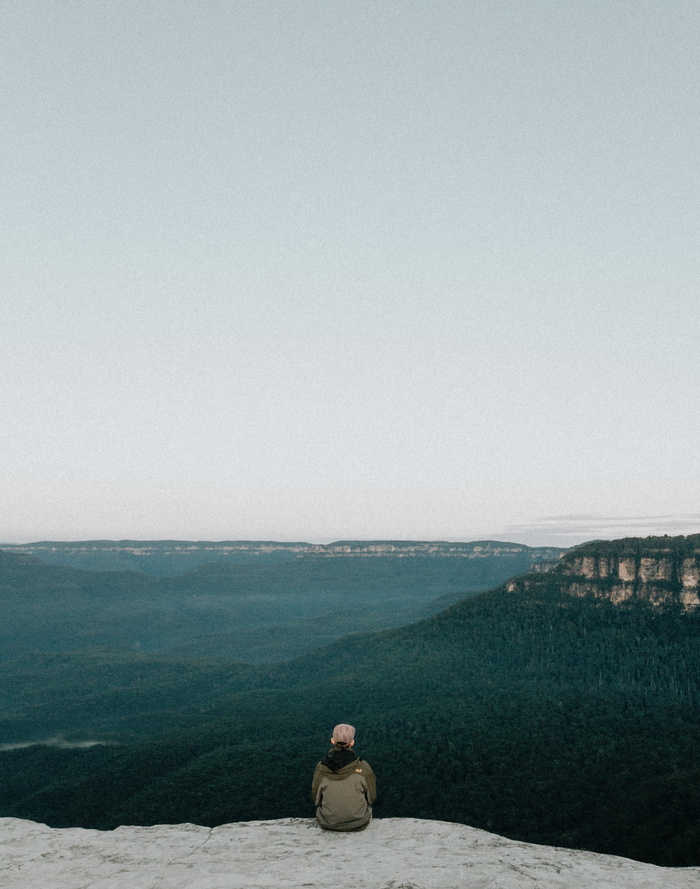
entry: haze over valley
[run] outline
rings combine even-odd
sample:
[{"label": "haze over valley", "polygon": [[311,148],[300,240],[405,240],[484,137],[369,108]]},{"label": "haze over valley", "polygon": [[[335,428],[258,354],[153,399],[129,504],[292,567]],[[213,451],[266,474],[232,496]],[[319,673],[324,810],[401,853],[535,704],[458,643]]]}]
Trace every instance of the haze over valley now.
[{"label": "haze over valley", "polygon": [[[348,542],[322,546],[260,542],[92,542],[78,544],[52,543],[0,548],[0,563],[4,565],[5,619],[0,635],[7,651],[45,650],[68,651],[88,647],[171,653],[196,657],[221,654],[231,659],[256,662],[287,658],[354,632],[376,630],[411,622],[469,594],[494,586],[515,574],[557,561],[563,550],[547,547],[537,548],[486,541],[467,544],[412,542]],[[42,564],[47,560],[64,565],[63,569]],[[128,572],[113,571],[116,566],[131,568]]]}]

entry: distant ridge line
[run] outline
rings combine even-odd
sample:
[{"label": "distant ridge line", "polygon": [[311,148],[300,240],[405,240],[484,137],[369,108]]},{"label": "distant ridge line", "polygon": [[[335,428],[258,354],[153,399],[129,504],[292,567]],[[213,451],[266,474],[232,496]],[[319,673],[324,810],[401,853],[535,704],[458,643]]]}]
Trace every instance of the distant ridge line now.
[{"label": "distant ridge line", "polygon": [[460,541],[437,539],[344,539],[323,543],[312,543],[305,541],[289,541],[248,539],[226,540],[151,539],[122,538],[124,539],[88,539],[71,541],[45,540],[23,543],[8,543],[0,542],[0,550],[18,550],[44,547],[79,548],[90,546],[120,547],[131,546],[137,547],[158,546],[191,547],[196,546],[236,547],[271,546],[282,548],[353,546],[365,546],[388,545],[399,547],[422,545],[460,547],[486,546],[511,547],[521,550],[542,550],[563,551],[571,548],[550,545],[534,546],[526,544],[493,539],[482,539],[467,541]]}]

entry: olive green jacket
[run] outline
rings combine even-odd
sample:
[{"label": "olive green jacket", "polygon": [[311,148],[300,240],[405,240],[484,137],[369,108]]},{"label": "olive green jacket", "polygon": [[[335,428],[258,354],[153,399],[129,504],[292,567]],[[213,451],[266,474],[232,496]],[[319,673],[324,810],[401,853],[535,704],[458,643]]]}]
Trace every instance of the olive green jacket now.
[{"label": "olive green jacket", "polygon": [[341,831],[363,830],[370,822],[372,815],[372,804],[376,798],[376,781],[374,773],[367,762],[358,757],[344,767],[334,771],[321,762],[316,767],[312,782],[312,795],[316,808],[316,818],[322,829]]}]

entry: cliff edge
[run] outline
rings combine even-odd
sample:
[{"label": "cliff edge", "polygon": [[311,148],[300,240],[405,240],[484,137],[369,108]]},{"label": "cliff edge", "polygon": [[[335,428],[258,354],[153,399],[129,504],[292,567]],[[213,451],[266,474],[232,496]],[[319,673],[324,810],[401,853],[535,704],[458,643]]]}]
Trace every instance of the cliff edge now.
[{"label": "cliff edge", "polygon": [[319,889],[342,885],[358,889],[516,889],[531,885],[543,889],[696,889],[700,883],[700,868],[669,869],[607,855],[516,842],[463,825],[436,821],[392,818],[375,820],[366,831],[354,834],[321,832],[312,818],[233,823],[210,829],[190,824],[144,827],[126,826],[107,832],[79,829],[52,829],[34,822],[0,818],[0,887],[7,889],[190,889]]}]

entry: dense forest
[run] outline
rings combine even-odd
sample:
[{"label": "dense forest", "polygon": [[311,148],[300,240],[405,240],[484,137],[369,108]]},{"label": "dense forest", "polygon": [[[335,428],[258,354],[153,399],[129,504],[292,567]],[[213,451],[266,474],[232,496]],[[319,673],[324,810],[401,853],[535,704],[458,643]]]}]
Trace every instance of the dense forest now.
[{"label": "dense forest", "polygon": [[[379,779],[378,817],[401,816],[458,821],[521,840],[609,852],[666,865],[700,865],[700,614],[634,602],[624,606],[567,596],[557,575],[532,575],[526,589],[513,593],[502,587],[464,600],[442,612],[406,627],[352,636],[287,662],[253,666],[218,659],[166,660],[135,653],[130,663],[99,650],[84,666],[83,688],[55,689],[53,729],[63,730],[57,711],[69,714],[65,724],[121,744],[70,750],[35,746],[6,751],[0,758],[1,812],[53,824],[111,828],[121,823],[194,822],[211,826],[229,821],[312,815],[308,786],[314,765],[325,752],[330,730],[337,721],[351,721],[358,729],[358,752],[372,763]],[[26,702],[27,725],[39,721],[42,706],[52,708],[50,689],[44,701]],[[76,682],[81,662],[77,653],[44,654],[48,673],[52,658],[72,659]]]}]

